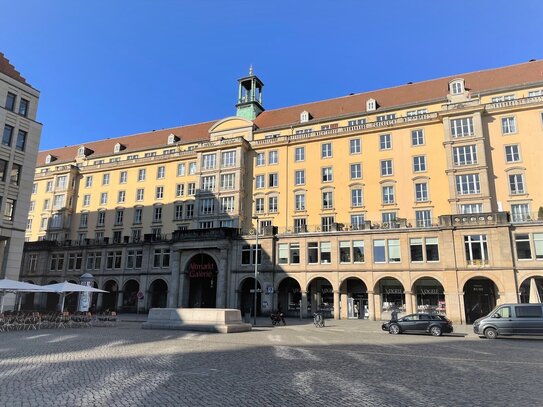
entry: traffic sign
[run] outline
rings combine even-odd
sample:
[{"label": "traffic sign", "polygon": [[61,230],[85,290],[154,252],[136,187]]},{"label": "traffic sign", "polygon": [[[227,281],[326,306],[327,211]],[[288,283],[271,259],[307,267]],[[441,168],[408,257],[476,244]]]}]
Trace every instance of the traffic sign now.
[{"label": "traffic sign", "polygon": [[[261,293],[262,291],[262,289],[257,289],[256,293],[257,291],[257,293]],[[254,289],[250,289],[250,293],[254,293],[255,291]]]},{"label": "traffic sign", "polygon": [[140,290],[137,294],[137,298],[140,300],[143,300],[144,298],[144,293],[141,291]]}]

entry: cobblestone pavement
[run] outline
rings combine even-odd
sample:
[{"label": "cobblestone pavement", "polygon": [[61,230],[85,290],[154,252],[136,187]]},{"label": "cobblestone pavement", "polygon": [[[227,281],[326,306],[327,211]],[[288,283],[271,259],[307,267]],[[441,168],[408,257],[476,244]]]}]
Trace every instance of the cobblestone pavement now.
[{"label": "cobblestone pavement", "polygon": [[483,340],[469,333],[470,327],[457,327],[461,333],[437,338],[423,335],[390,335],[380,330],[380,323],[368,321],[328,321],[325,328],[318,329],[307,321],[287,321],[287,327],[258,326],[253,332],[228,335],[177,331],[142,330],[139,323],[125,321],[115,327],[9,332],[0,333],[0,406],[7,406],[343,406],[532,406],[543,405],[543,338]]}]

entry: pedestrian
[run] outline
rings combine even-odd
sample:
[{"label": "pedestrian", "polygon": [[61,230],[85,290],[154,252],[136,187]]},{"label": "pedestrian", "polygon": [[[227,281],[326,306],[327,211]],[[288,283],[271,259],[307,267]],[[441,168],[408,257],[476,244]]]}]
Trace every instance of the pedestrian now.
[{"label": "pedestrian", "polygon": [[392,312],[391,313],[391,320],[395,321],[396,319],[397,321],[398,312],[396,308],[393,308]]}]

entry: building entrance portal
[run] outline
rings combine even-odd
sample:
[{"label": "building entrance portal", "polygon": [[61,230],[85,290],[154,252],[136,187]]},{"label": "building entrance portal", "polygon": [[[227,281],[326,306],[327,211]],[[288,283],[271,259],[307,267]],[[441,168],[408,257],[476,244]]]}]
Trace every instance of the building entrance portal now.
[{"label": "building entrance portal", "polygon": [[474,278],[467,281],[464,287],[464,298],[466,321],[468,324],[472,324],[476,319],[489,314],[496,305],[496,296],[497,290],[495,284],[490,279],[484,278]]},{"label": "building entrance portal", "polygon": [[189,308],[215,308],[216,304],[217,266],[212,257],[206,254],[198,254],[192,258],[188,264],[186,273],[189,283]]}]

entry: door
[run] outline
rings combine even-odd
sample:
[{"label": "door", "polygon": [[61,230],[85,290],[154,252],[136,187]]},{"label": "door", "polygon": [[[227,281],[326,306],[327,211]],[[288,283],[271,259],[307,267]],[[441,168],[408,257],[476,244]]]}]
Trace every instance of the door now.
[{"label": "door", "polygon": [[491,314],[493,324],[497,327],[499,334],[508,335],[512,335],[514,331],[513,328],[514,324],[513,320],[512,311],[510,306],[503,306],[497,310],[495,314],[497,314],[501,317],[496,318]]}]

